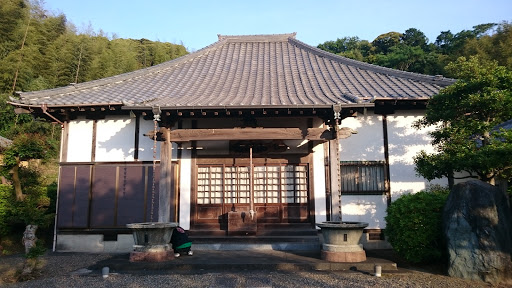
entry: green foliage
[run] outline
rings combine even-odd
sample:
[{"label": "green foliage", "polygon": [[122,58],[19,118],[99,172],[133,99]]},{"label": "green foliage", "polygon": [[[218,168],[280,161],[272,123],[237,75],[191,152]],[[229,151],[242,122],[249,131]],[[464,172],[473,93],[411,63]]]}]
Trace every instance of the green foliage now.
[{"label": "green foliage", "polygon": [[422,72],[425,70],[422,63],[425,63],[425,52],[418,46],[397,45],[389,48],[389,54],[380,54],[376,55],[376,59],[374,64],[387,67],[393,67],[399,70],[414,72]]},{"label": "green foliage", "polygon": [[445,176],[450,177],[456,171],[466,171],[474,174],[484,181],[491,181],[497,177],[505,177],[509,172],[512,166],[512,130],[494,129],[498,125],[512,118],[512,72],[502,66],[498,66],[496,62],[483,61],[476,57],[472,57],[468,60],[462,57],[446,67],[461,80],[444,89],[430,100],[425,117],[415,125],[419,128],[435,125],[436,129],[431,134],[437,153],[429,154],[423,151],[415,157],[416,171],[421,175],[429,180]]},{"label": "green foliage", "polygon": [[36,245],[31,248],[30,249],[28,253],[26,254],[25,255],[26,258],[31,259],[37,258],[43,255],[47,251],[44,241],[43,241],[39,239],[36,241]]},{"label": "green foliage", "polygon": [[9,170],[21,161],[27,161],[33,159],[40,159],[44,162],[56,158],[59,150],[60,134],[60,128],[56,128],[54,124],[42,121],[36,121],[30,117],[18,117],[18,119],[23,121],[25,121],[14,126],[7,127],[9,130],[3,133],[6,137],[14,142],[2,151],[4,166],[3,168]]},{"label": "green foliage", "polygon": [[50,225],[54,215],[46,213],[50,204],[50,199],[47,195],[47,187],[30,187],[25,189],[25,194],[28,196],[22,201],[13,201],[12,203],[10,219],[11,225],[22,225],[24,226],[30,224],[37,225],[41,228],[46,228]]},{"label": "green foliage", "polygon": [[401,42],[407,46],[414,47],[419,47],[423,49],[427,48],[428,42],[428,38],[426,37],[424,33],[417,29],[413,28],[408,28],[401,37]]},{"label": "green foliage", "polygon": [[442,238],[442,213],[449,191],[438,186],[434,186],[429,189],[413,194],[407,194],[402,196],[391,204],[387,210],[385,233],[389,242],[397,253],[406,260],[413,263],[425,263],[437,261],[443,258],[444,248]]},{"label": "green foliage", "polygon": [[385,54],[389,52],[392,47],[396,47],[400,43],[403,36],[403,34],[396,32],[387,32],[389,33],[382,34],[377,37],[372,43],[373,46],[376,54],[380,54],[381,53]]},{"label": "green foliage", "polygon": [[[18,233],[28,224],[35,224],[44,230],[52,221],[54,214],[57,188],[55,183],[47,184],[55,179],[53,169],[49,172],[42,170],[47,168],[22,167],[19,162],[37,159],[47,162],[55,162],[59,152],[60,127],[27,114],[15,115],[12,106],[7,103],[15,91],[32,91],[65,86],[75,82],[83,82],[111,76],[158,64],[187,54],[185,46],[151,41],[144,39],[139,40],[127,39],[110,39],[99,33],[77,34],[64,15],[54,15],[43,8],[42,1],[18,0],[0,0],[0,135],[13,140],[13,144],[2,151],[3,159],[2,175],[12,181],[16,190],[11,185],[1,185],[0,190],[0,237],[12,233]],[[19,180],[15,181],[12,171],[13,167],[18,167]]]},{"label": "green foliage", "polygon": [[10,228],[8,218],[10,210],[10,201],[12,200],[13,196],[13,188],[9,185],[0,185],[0,236],[5,235],[6,235],[10,232]]},{"label": "green foliage", "polygon": [[[0,93],[12,94],[13,91],[31,91],[65,86],[71,83],[88,81],[111,76],[158,64],[187,54],[186,48],[182,45],[150,41],[145,39],[138,40],[126,39],[109,39],[100,33],[78,34],[72,29],[73,25],[67,21],[65,15],[53,15],[42,7],[39,1],[17,0],[1,0],[0,5]],[[13,89],[17,71],[16,85]]]},{"label": "green foliage", "polygon": [[512,70],[512,29],[510,23],[504,22],[500,24],[489,23],[474,26],[472,30],[464,30],[454,34],[450,31],[442,31],[433,43],[429,43],[428,39],[423,32],[415,28],[409,28],[404,33],[392,32],[381,34],[370,43],[366,40],[362,40],[357,37],[349,37],[339,38],[335,41],[326,41],[316,47],[346,57],[378,65],[401,70],[431,75],[441,74],[450,77],[456,77],[453,71],[443,69],[447,64],[454,61],[461,56],[468,57],[478,55],[481,59],[496,60],[499,64]]},{"label": "green foliage", "polygon": [[54,219],[55,203],[52,203],[52,198],[54,198],[54,190],[46,187],[35,186],[25,187],[25,195],[27,195],[23,201],[16,201],[14,190],[11,185],[0,185],[0,237],[5,236],[14,231],[22,230],[28,224],[38,225],[42,229],[48,228]]}]

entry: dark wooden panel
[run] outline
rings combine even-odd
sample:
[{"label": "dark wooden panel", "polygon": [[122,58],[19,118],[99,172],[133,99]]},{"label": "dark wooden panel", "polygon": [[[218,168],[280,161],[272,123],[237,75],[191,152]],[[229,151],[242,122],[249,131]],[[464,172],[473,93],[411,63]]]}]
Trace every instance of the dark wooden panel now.
[{"label": "dark wooden panel", "polygon": [[257,217],[250,217],[250,213],[237,211],[238,212],[233,212],[229,211],[228,214],[228,235],[237,235],[241,233],[242,235],[246,235],[246,233],[256,233],[257,229]]},{"label": "dark wooden panel", "polygon": [[72,227],[73,207],[74,198],[75,176],[75,166],[65,166],[60,168],[59,191],[59,202],[57,226],[57,228],[66,227]]},{"label": "dark wooden panel", "polygon": [[201,220],[213,220],[218,221],[220,216],[222,215],[222,207],[219,205],[214,206],[210,205],[198,205],[198,219]]},{"label": "dark wooden panel", "polygon": [[248,204],[224,204],[226,205],[226,209],[224,210],[232,211],[234,208],[234,211],[240,212],[244,212],[248,213],[250,210],[250,205]]},{"label": "dark wooden panel", "polygon": [[119,166],[118,192],[117,225],[123,227],[129,223],[134,223],[145,222],[144,216],[145,180],[145,167],[141,166]]},{"label": "dark wooden panel", "polygon": [[91,207],[91,228],[108,227],[112,227],[115,223],[114,218],[115,208],[115,188],[116,166],[96,166],[94,171],[93,188]]},{"label": "dark wooden panel", "polygon": [[287,219],[291,222],[299,222],[304,221],[308,219],[308,208],[306,204],[293,204],[295,205],[288,204],[287,206],[283,208],[283,219]]},{"label": "dark wooden panel", "polygon": [[76,166],[76,184],[74,209],[73,222],[73,227],[84,228],[88,226],[89,201],[90,185],[90,172],[91,170],[89,165],[83,166]]},{"label": "dark wooden panel", "polygon": [[255,207],[257,214],[258,222],[262,223],[265,222],[279,222],[281,217],[280,216],[280,211],[279,206],[260,206],[256,205]]}]

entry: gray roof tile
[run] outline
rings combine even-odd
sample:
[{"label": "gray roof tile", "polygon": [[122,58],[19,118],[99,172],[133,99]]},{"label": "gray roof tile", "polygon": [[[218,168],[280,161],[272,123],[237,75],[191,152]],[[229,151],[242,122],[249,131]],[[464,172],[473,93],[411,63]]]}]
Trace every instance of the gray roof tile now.
[{"label": "gray roof tile", "polygon": [[20,93],[20,100],[13,100],[13,103],[38,106],[44,104],[50,107],[90,105],[123,104],[132,107],[150,107],[158,105],[164,108],[214,107],[285,106],[296,105],[325,106],[337,103],[348,104],[359,104],[369,102],[374,98],[395,99],[428,99],[442,88],[453,83],[453,79],[410,73],[377,66],[334,55],[303,43],[295,39],[295,34],[279,34],[273,35],[229,36],[219,35],[219,41],[198,51],[171,61],[137,71],[102,79],[49,90]]}]

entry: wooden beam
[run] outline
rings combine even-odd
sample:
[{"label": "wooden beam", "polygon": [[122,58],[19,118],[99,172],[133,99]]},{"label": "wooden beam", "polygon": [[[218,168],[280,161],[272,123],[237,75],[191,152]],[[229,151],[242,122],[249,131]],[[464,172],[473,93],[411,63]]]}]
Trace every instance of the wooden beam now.
[{"label": "wooden beam", "polygon": [[[183,142],[203,140],[311,140],[324,141],[331,140],[333,134],[330,130],[323,128],[309,128],[305,130],[298,128],[244,128],[222,129],[179,129],[170,131],[170,139],[164,139],[166,131],[162,131],[163,127],[158,133],[157,138],[159,140],[168,140],[174,142]],[[154,139],[154,131],[149,131],[144,135]]]}]

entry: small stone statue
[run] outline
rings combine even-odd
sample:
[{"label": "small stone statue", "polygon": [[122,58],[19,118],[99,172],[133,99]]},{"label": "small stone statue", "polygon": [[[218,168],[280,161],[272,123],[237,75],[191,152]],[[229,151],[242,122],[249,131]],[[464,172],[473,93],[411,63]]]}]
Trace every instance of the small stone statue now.
[{"label": "small stone statue", "polygon": [[25,248],[25,252],[27,255],[29,251],[32,247],[36,246],[37,237],[36,236],[36,231],[38,227],[37,225],[27,225],[25,230],[23,234],[22,242]]}]

